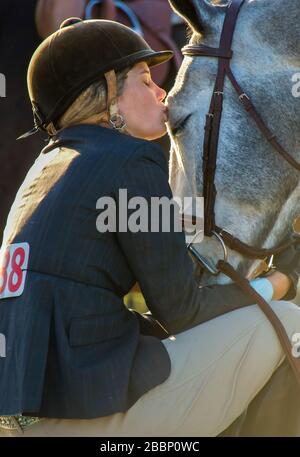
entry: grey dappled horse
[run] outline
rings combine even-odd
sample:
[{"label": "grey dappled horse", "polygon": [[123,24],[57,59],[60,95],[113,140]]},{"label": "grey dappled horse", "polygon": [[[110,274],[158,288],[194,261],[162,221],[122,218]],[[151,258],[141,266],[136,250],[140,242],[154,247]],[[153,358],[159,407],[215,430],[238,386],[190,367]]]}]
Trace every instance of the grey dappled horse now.
[{"label": "grey dappled horse", "polygon": [[[244,242],[253,246],[271,248],[281,243],[291,229],[291,224],[300,211],[300,195],[299,174],[268,143],[242,106],[231,84],[226,79],[215,181],[217,192],[215,211],[217,225],[227,230]],[[233,56],[231,67],[238,82],[251,98],[268,127],[274,132],[285,149],[299,162],[300,156],[300,100],[295,89],[295,75],[300,72],[300,0],[246,0],[240,11],[232,44]],[[205,117],[208,112],[217,70],[218,60],[212,57],[185,57],[176,79],[175,85],[168,96],[170,115],[168,127],[171,136],[170,183],[175,196],[202,195],[202,151]],[[192,32],[189,44],[202,44],[219,48],[219,41],[224,19],[224,6],[229,2],[202,0],[170,0],[173,7],[188,23]],[[223,256],[220,246],[213,238],[205,238],[204,242],[198,245],[198,251],[214,262]],[[253,262],[230,250],[229,262],[245,276],[254,268]],[[202,278],[202,283],[225,283],[229,280],[221,275],[216,278],[205,274]]]}]

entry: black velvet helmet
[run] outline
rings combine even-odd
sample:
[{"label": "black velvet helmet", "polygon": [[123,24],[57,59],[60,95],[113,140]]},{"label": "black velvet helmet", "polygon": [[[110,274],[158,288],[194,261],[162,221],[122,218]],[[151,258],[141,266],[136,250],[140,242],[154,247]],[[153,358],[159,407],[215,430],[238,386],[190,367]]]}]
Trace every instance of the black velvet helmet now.
[{"label": "black velvet helmet", "polygon": [[105,73],[111,70],[117,71],[145,60],[149,66],[154,66],[169,60],[174,53],[169,50],[156,52],[151,49],[144,39],[130,28],[117,22],[105,20],[83,20],[76,18],[70,18],[63,22],[59,30],[54,33],[42,42],[33,55],[29,65],[27,78],[28,90],[33,109],[35,128],[29,134],[39,129],[45,130],[48,125],[57,121],[83,90],[96,81],[101,79]]}]

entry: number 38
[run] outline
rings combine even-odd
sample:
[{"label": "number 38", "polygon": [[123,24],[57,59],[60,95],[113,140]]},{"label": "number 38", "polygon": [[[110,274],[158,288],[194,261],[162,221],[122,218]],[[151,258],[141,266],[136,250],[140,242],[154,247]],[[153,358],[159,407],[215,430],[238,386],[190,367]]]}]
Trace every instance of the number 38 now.
[{"label": "number 38", "polygon": [[19,243],[17,244],[13,244],[7,247],[3,254],[2,261],[0,264],[0,298],[5,298],[9,296],[15,296],[20,295],[23,291],[24,281],[26,272],[24,271],[27,267],[28,262],[29,246],[27,243]]}]

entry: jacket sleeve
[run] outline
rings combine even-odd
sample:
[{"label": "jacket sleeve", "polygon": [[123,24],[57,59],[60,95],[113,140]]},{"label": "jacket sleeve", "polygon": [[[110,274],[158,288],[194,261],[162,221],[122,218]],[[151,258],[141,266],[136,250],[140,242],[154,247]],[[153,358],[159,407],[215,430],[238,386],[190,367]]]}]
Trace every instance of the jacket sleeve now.
[{"label": "jacket sleeve", "polygon": [[[194,275],[194,264],[188,253],[183,232],[175,232],[172,222],[170,232],[163,232],[160,225],[158,232],[149,231],[145,232],[120,231],[120,219],[117,223],[117,237],[132,272],[139,284],[145,298],[148,307],[154,317],[172,334],[178,333],[223,314],[245,306],[253,304],[253,300],[247,296],[235,284],[207,286],[199,288]],[[128,199],[139,196],[144,198],[150,208],[151,197],[164,197],[172,198],[172,193],[168,183],[168,176],[167,163],[160,148],[149,142],[149,146],[146,142],[131,157],[124,166],[115,184],[115,198],[117,202],[118,214],[120,202],[118,198],[119,189],[127,189]],[[136,210],[128,210],[129,220]],[[151,220],[151,212],[149,208],[149,227]]]}]

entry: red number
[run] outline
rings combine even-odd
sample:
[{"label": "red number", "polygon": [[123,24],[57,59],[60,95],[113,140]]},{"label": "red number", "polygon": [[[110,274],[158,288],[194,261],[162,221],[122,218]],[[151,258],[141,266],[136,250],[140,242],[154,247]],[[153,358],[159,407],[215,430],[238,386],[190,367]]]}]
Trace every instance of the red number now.
[{"label": "red number", "polygon": [[[23,276],[23,272],[21,268],[24,263],[25,257],[25,252],[23,248],[19,247],[14,252],[11,260],[11,264],[12,270],[9,276],[8,287],[10,292],[15,292],[18,290],[22,283]],[[17,276],[17,282],[14,284],[13,280],[15,275]],[[17,260],[17,256],[19,256],[18,263]]]},{"label": "red number", "polygon": [[2,284],[0,287],[0,295],[5,290],[7,282],[7,269],[9,264],[10,258],[10,253],[8,249],[7,249],[4,256],[4,263],[0,268],[0,282],[2,279]]}]

